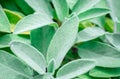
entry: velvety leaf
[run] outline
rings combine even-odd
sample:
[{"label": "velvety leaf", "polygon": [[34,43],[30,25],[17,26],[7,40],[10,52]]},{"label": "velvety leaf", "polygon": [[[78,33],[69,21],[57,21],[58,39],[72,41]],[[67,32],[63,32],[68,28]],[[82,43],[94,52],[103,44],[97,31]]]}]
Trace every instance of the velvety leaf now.
[{"label": "velvety leaf", "polygon": [[78,13],[79,21],[82,21],[94,18],[102,16],[109,13],[110,11],[110,10],[102,8],[92,8],[94,9],[90,9],[79,14]]},{"label": "velvety leaf", "polygon": [[97,67],[93,69],[88,73],[92,76],[95,77],[105,78],[116,77],[120,76],[120,68],[107,68]]},{"label": "velvety leaf", "polygon": [[110,34],[106,34],[106,37],[109,42],[118,49],[120,50],[120,34],[118,33],[112,33]]},{"label": "velvety leaf", "polygon": [[76,43],[88,41],[96,38],[101,36],[105,34],[105,31],[102,29],[98,27],[88,27],[78,33],[76,40]]},{"label": "velvety leaf", "polygon": [[66,0],[52,0],[52,2],[56,11],[58,17],[60,21],[63,21],[64,20],[67,15],[68,17],[69,12],[69,8],[68,8]]},{"label": "velvety leaf", "polygon": [[99,8],[104,8],[109,9],[108,5],[107,4],[106,0],[100,0],[97,4],[92,7]]},{"label": "velvety leaf", "polygon": [[78,23],[78,17],[76,16],[74,16],[64,22],[60,28],[58,29],[54,35],[48,48],[47,55],[47,60],[48,62],[52,59],[54,58],[55,59],[56,67],[57,69],[59,67],[64,57],[68,51],[72,46],[73,45],[77,34],[78,29],[78,25],[79,21]]},{"label": "velvety leaf", "polygon": [[10,30],[10,24],[8,19],[1,6],[0,4],[0,31],[3,32],[8,32],[9,34]]},{"label": "velvety leaf", "polygon": [[[55,28],[51,26],[44,26],[44,27],[36,29],[31,31],[31,36],[30,34],[31,38],[31,44],[36,48],[46,57],[46,53],[51,40],[55,32]],[[36,41],[36,39],[37,39],[37,40]]]},{"label": "velvety leaf", "polygon": [[74,6],[77,2],[79,0],[66,0],[67,3],[70,9],[72,10]]},{"label": "velvety leaf", "polygon": [[70,79],[83,74],[87,72],[91,69],[95,67],[95,62],[91,60],[83,59],[77,59],[79,60],[75,60],[68,63],[59,69],[57,73],[57,79]]},{"label": "velvety leaf", "polygon": [[46,62],[44,57],[38,50],[31,46],[27,44],[20,42],[15,41],[10,44],[11,46],[10,47],[14,54],[18,56],[20,58],[27,64],[36,71],[40,74],[45,74],[46,68]]},{"label": "velvety leaf", "polygon": [[48,15],[45,14],[47,13],[35,13],[30,15],[29,15],[20,20],[16,25],[14,32],[16,34],[30,30],[36,29],[42,27],[46,25],[48,25],[54,22],[52,20]]},{"label": "velvety leaf", "polygon": [[7,52],[0,50],[0,72],[1,70],[0,75],[0,79],[30,79],[31,76],[32,78],[33,73],[31,69],[24,64],[18,59],[14,56],[10,54]]},{"label": "velvety leaf", "polygon": [[73,8],[72,9],[73,12],[80,13],[92,8],[95,4],[96,4],[101,0],[77,0],[77,1]]},{"label": "velvety leaf", "polygon": [[42,12],[47,14],[48,15],[52,17],[52,8],[47,0],[25,0],[28,4],[28,6],[29,4],[31,8],[32,7],[34,11],[38,12]]},{"label": "velvety leaf", "polygon": [[115,30],[113,31],[118,32],[120,32],[120,14],[119,16],[120,12],[119,7],[120,3],[119,5],[120,1],[120,0],[115,0],[117,1],[111,0],[106,0],[108,5],[109,5],[109,7],[111,11],[111,16],[114,21],[115,26]]},{"label": "velvety leaf", "polygon": [[28,36],[21,35],[7,34],[0,37],[0,48],[3,48],[11,46],[9,44],[10,42],[15,40],[23,42],[28,43],[30,44],[30,40],[29,40]]},{"label": "velvety leaf", "polygon": [[119,58],[120,54],[120,51],[117,50],[109,45],[103,43],[97,42],[85,42],[87,43],[80,44],[78,47],[79,56],[83,58],[86,58],[95,60],[97,62],[97,66],[103,67],[107,67],[111,68],[120,67],[120,62],[119,64],[120,60],[120,56]]}]

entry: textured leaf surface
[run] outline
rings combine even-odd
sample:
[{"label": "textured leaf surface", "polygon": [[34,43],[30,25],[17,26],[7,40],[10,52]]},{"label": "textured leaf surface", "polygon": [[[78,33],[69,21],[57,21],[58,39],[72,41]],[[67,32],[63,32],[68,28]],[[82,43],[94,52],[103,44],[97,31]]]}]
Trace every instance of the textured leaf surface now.
[{"label": "textured leaf surface", "polygon": [[98,27],[89,27],[87,28],[86,28],[78,33],[76,40],[76,43],[88,41],[96,38],[105,34],[105,31],[102,29]]},{"label": "textured leaf surface", "polygon": [[48,48],[47,55],[47,60],[48,62],[52,59],[54,58],[55,59],[56,67],[57,69],[59,67],[64,57],[68,51],[72,46],[75,40],[77,33],[78,29],[78,25],[79,21],[78,23],[78,17],[74,16],[73,17],[65,21],[62,26],[58,29],[54,35]]},{"label": "textured leaf surface", "polygon": [[120,62],[119,64],[120,60],[120,57],[119,59],[120,53],[120,51],[117,50],[109,45],[103,43],[97,42],[88,42],[84,43],[80,45],[79,46],[78,48],[79,56],[83,58],[86,58],[95,60],[97,62],[97,66],[106,67],[115,68],[116,67],[120,67]]},{"label": "textured leaf surface", "polygon": [[115,0],[117,1],[111,0],[106,0],[108,5],[109,5],[109,7],[111,11],[111,15],[115,25],[115,30],[113,31],[118,32],[120,32],[120,14],[119,16],[120,12],[119,7],[120,3],[119,5],[120,1],[120,0]]},{"label": "textured leaf surface", "polygon": [[92,76],[95,77],[107,78],[112,77],[116,77],[120,76],[120,68],[105,68],[97,67],[93,69],[88,73]]},{"label": "textured leaf surface", "polygon": [[65,18],[69,13],[69,8],[68,8],[66,0],[52,0],[52,2],[55,8],[56,12],[57,15],[60,21],[63,21]]},{"label": "textured leaf surface", "polygon": [[[96,4],[101,0],[77,0],[77,1],[72,10],[73,12],[80,13],[92,8],[95,4]],[[75,1],[74,0],[74,2],[75,2]]]},{"label": "textured leaf surface", "polygon": [[11,46],[11,49],[15,55],[16,55],[20,58],[32,68],[40,74],[44,74],[46,69],[46,62],[44,56],[36,49],[31,46],[21,42],[14,41],[13,43],[12,41],[10,48]]},{"label": "textured leaf surface", "polygon": [[47,0],[24,0],[29,4],[27,5],[31,5],[29,6],[33,8],[33,10],[35,10],[37,12],[41,12],[45,13],[50,16],[52,17],[52,8]]},{"label": "textured leaf surface", "polygon": [[109,42],[118,49],[120,50],[120,34],[118,33],[114,33],[110,34],[106,34],[106,37]]},{"label": "textured leaf surface", "polygon": [[102,16],[110,12],[110,10],[102,8],[92,8],[94,9],[90,9],[79,14],[78,13],[79,21],[82,21],[94,18]]},{"label": "textured leaf surface", "polygon": [[84,60],[80,59],[77,59],[79,60],[75,60],[73,61],[68,63],[59,69],[57,73],[57,79],[70,79],[75,77],[79,75],[81,75],[87,72],[91,69],[95,67],[95,62],[91,60],[82,59]]},{"label": "textured leaf surface", "polygon": [[0,79],[30,79],[30,76],[31,78],[33,74],[31,69],[25,65],[19,60],[14,56],[10,54],[7,52],[0,50],[0,72],[1,70],[0,75]]},{"label": "textured leaf surface", "polygon": [[47,13],[42,13],[44,12],[40,13],[35,13],[27,16],[20,20],[16,25],[14,32],[16,34],[20,34],[18,33],[24,32],[30,30],[36,29],[42,27],[46,25],[52,24],[53,22],[51,18],[47,15],[45,14]]},{"label": "textured leaf surface", "polygon": [[10,24],[8,19],[1,6],[0,4],[0,31],[3,32],[8,32],[9,34],[10,30]]}]

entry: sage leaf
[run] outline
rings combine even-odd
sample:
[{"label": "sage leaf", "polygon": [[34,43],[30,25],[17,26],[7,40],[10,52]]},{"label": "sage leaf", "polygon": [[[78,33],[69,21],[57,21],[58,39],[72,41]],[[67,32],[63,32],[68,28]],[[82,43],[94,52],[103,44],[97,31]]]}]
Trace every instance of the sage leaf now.
[{"label": "sage leaf", "polygon": [[86,42],[84,43],[79,45],[78,48],[78,52],[80,57],[85,58],[92,59],[96,61],[97,65],[97,66],[102,67],[106,67],[111,68],[120,67],[120,62],[119,64],[120,58],[119,59],[120,53],[120,51],[119,51],[113,47],[107,44],[104,44],[104,43],[89,41],[91,42]]},{"label": "sage leaf", "polygon": [[44,57],[38,50],[31,46],[27,44],[21,42],[15,41],[13,41],[10,45],[10,47],[14,54],[16,55],[21,59],[32,68],[40,74],[45,74],[46,68],[46,62]]},{"label": "sage leaf", "polygon": [[52,59],[54,58],[55,59],[56,67],[57,69],[59,67],[62,62],[63,59],[68,51],[72,46],[74,44],[78,29],[78,25],[79,21],[78,23],[78,17],[76,16],[74,16],[64,22],[61,27],[57,30],[52,39],[48,48],[47,53],[47,62],[48,62]]},{"label": "sage leaf", "polygon": [[70,79],[83,74],[87,72],[91,69],[95,67],[95,62],[91,60],[83,59],[77,59],[79,60],[75,60],[68,63],[59,69],[57,73],[57,78],[55,79]]}]

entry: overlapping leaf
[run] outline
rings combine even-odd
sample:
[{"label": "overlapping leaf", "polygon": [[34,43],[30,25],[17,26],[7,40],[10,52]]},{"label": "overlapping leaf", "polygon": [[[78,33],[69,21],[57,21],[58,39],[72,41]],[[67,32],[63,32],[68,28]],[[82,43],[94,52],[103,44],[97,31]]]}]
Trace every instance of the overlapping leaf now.
[{"label": "overlapping leaf", "polygon": [[11,46],[11,49],[13,52],[15,54],[26,63],[32,68],[40,74],[45,74],[46,68],[46,62],[44,56],[36,49],[31,46],[21,42],[14,41],[13,43],[12,41],[10,48]]},{"label": "overlapping leaf", "polygon": [[54,58],[55,59],[56,67],[57,69],[59,67],[63,59],[68,51],[72,46],[75,40],[77,33],[78,29],[78,25],[79,21],[78,23],[78,17],[77,16],[73,16],[73,17],[64,22],[62,26],[58,29],[54,35],[48,48],[47,55],[47,60],[48,62],[52,59]]},{"label": "overlapping leaf", "polygon": [[69,8],[68,8],[66,0],[52,0],[52,2],[56,11],[56,13],[60,21],[63,21],[64,20],[67,15],[68,17],[69,12]]},{"label": "overlapping leaf", "polygon": [[[36,48],[45,56],[46,56],[46,53],[51,40],[55,32],[55,28],[51,26],[47,25],[49,26],[47,26],[33,30],[31,32],[31,36],[30,34],[31,38],[31,44]],[[36,41],[36,39],[37,39],[37,40]]]},{"label": "overlapping leaf", "polygon": [[92,76],[95,77],[105,78],[116,77],[120,76],[120,68],[105,68],[97,67],[93,69],[88,73]]},{"label": "overlapping leaf", "polygon": [[86,28],[78,33],[76,40],[76,43],[88,41],[96,38],[105,34],[105,31],[102,29],[98,27],[89,27],[87,28]]},{"label": "overlapping leaf", "polygon": [[95,62],[91,60],[85,60],[87,59],[81,60],[83,59],[77,59],[79,60],[75,60],[71,62],[70,62],[59,69],[57,73],[57,79],[70,79],[83,74],[87,72],[91,69],[95,67]]},{"label": "overlapping leaf", "polygon": [[0,72],[1,70],[0,75],[0,79],[28,79],[32,78],[33,73],[32,70],[23,63],[18,59],[14,56],[10,54],[7,52],[0,50]]},{"label": "overlapping leaf", "polygon": [[20,20],[16,25],[14,32],[16,34],[20,34],[18,33],[24,32],[30,30],[36,29],[42,27],[46,25],[52,24],[53,22],[51,18],[45,13],[41,12],[42,13],[35,13],[27,16]]},{"label": "overlapping leaf", "polygon": [[10,24],[8,19],[1,6],[0,4],[0,31],[3,32],[8,32],[9,34],[10,30]]},{"label": "overlapping leaf", "polygon": [[86,58],[95,60],[97,62],[97,66],[106,67],[112,68],[119,67],[120,67],[120,62],[119,64],[120,60],[120,56],[119,58],[120,54],[120,51],[117,50],[109,45],[103,43],[97,42],[85,42],[87,43],[80,44],[78,47],[79,56],[83,58]]}]

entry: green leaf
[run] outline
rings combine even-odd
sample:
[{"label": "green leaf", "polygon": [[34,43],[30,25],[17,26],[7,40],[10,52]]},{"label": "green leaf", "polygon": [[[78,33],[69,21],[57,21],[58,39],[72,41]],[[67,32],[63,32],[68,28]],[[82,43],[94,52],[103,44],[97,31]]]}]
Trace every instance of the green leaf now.
[{"label": "green leaf", "polygon": [[94,18],[102,16],[109,13],[110,11],[110,10],[103,8],[92,8],[94,9],[90,9],[79,14],[78,13],[79,21],[82,21]]},{"label": "green leaf", "polygon": [[57,79],[70,79],[83,74],[87,72],[91,69],[95,67],[95,62],[91,60],[83,59],[77,59],[79,60],[75,60],[68,63],[59,69],[57,73]]},{"label": "green leaf", "polygon": [[52,2],[56,11],[58,17],[60,21],[63,21],[64,20],[67,15],[68,17],[69,12],[69,8],[68,8],[66,0],[52,0]]},{"label": "green leaf", "polygon": [[[36,29],[31,31],[31,36],[30,34],[31,38],[31,44],[36,48],[46,57],[46,53],[51,40],[55,32],[55,28],[51,26],[47,25],[49,26],[45,26],[41,28]],[[37,39],[39,40],[36,40]]]},{"label": "green leaf", "polygon": [[105,31],[102,29],[98,27],[88,27],[78,33],[76,40],[76,43],[88,41],[96,38],[101,36],[105,34]]},{"label": "green leaf", "polygon": [[77,0],[77,1],[73,8],[72,7],[72,11],[78,13],[78,14],[82,12],[86,11],[90,9],[101,0]]},{"label": "green leaf", "polygon": [[1,70],[0,75],[0,79],[30,79],[30,76],[31,78],[33,74],[31,69],[24,64],[18,59],[14,56],[10,54],[7,52],[0,50],[0,72]]},{"label": "green leaf", "polygon": [[34,11],[38,12],[42,12],[47,14],[48,15],[52,17],[52,8],[47,0],[25,0],[28,4],[28,6],[29,4],[31,8],[32,7]]},{"label": "green leaf", "polygon": [[53,58],[48,64],[47,68],[47,72],[51,74],[54,74],[55,70],[55,60]]},{"label": "green leaf", "polygon": [[67,3],[70,9],[72,10],[74,6],[77,2],[79,0],[66,0]]},{"label": "green leaf", "polygon": [[19,20],[23,18],[23,16],[22,16],[16,12],[6,9],[4,9],[5,12],[11,24],[16,24]]},{"label": "green leaf", "polygon": [[88,74],[90,73],[85,73],[87,74],[84,74],[80,76],[78,76],[80,77],[75,79],[108,79],[110,78],[105,78],[93,77]]},{"label": "green leaf", "polygon": [[10,33],[10,24],[8,19],[1,6],[0,4],[0,32],[5,32]]},{"label": "green leaf", "polygon": [[6,34],[0,37],[0,48],[3,48],[11,46],[9,44],[10,42],[15,40],[27,43],[31,44],[30,43],[29,38],[27,36],[21,35],[7,34]]},{"label": "green leaf", "polygon": [[28,15],[29,14],[33,13],[34,12],[32,8],[24,1],[26,0],[14,0],[14,1],[20,9],[20,11],[21,9],[23,13]]},{"label": "green leaf", "polygon": [[13,41],[10,45],[10,47],[14,54],[18,56],[20,58],[27,64],[36,71],[40,74],[45,74],[46,68],[46,62],[44,56],[36,49],[31,46],[21,42],[14,41],[14,43]]},{"label": "green leaf", "polygon": [[95,60],[97,62],[97,66],[103,67],[107,67],[111,68],[120,67],[120,62],[119,64],[120,60],[120,56],[119,58],[120,54],[120,51],[119,51],[107,44],[98,42],[85,42],[87,43],[80,44],[78,47],[79,56],[83,58],[86,58]]},{"label": "green leaf", "polygon": [[30,30],[36,29],[42,27],[46,25],[52,24],[53,22],[51,18],[47,15],[45,14],[47,13],[35,13],[30,15],[29,15],[20,20],[16,25],[14,32],[16,34],[20,34],[18,33],[24,32]]},{"label": "green leaf", "polygon": [[76,16],[74,16],[64,22],[62,26],[58,29],[54,35],[48,48],[47,55],[47,60],[48,62],[52,59],[54,58],[55,59],[56,67],[57,69],[59,67],[63,59],[68,51],[72,46],[73,45],[77,34],[78,29],[78,25],[79,21],[78,23],[78,17]]},{"label": "green leaf", "polygon": [[109,42],[118,49],[120,50],[120,34],[118,33],[110,33],[112,34],[108,33],[110,34],[106,34],[106,37]]},{"label": "green leaf", "polygon": [[109,5],[109,7],[111,11],[111,16],[114,22],[115,26],[115,30],[113,31],[118,32],[120,32],[120,14],[119,16],[120,12],[119,7],[120,3],[119,5],[120,1],[120,0],[115,0],[117,1],[111,0],[106,0],[108,5]]},{"label": "green leaf", "polygon": [[94,77],[107,78],[112,77],[116,77],[120,76],[120,68],[104,68],[100,67],[96,67],[90,71],[89,74]]}]

